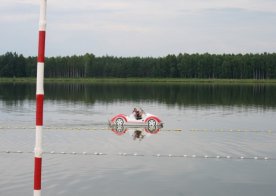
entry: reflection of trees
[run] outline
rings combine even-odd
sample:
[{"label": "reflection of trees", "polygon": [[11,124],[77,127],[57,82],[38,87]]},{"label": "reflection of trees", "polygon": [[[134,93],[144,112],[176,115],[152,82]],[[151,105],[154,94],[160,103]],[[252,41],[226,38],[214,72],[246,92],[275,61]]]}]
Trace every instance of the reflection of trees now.
[{"label": "reflection of trees", "polygon": [[35,84],[31,85],[32,84],[17,84],[3,83],[5,84],[0,84],[0,100],[4,101],[6,105],[13,105],[22,104],[24,100],[30,100],[35,98]]},{"label": "reflection of trees", "polygon": [[[212,105],[221,105],[230,106],[234,105],[241,106],[251,106],[272,107],[276,107],[276,86],[272,85],[218,85],[208,84],[204,85],[196,84],[189,84],[185,85],[175,84],[144,84],[142,83],[136,84],[130,83],[132,84],[45,84],[45,99],[48,100],[58,101],[81,102],[92,104],[96,102],[100,102],[109,103],[119,101],[136,101],[157,102],[170,105],[189,106]],[[35,84],[0,84],[0,99],[7,104],[10,104],[25,100],[35,100]]]}]

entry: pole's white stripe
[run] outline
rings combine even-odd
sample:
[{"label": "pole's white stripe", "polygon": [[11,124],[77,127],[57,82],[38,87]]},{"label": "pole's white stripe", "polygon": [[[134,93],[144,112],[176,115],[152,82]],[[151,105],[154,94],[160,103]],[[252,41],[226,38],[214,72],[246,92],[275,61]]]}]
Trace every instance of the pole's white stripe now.
[{"label": "pole's white stripe", "polygon": [[39,25],[39,30],[41,31],[45,31],[46,29],[46,12],[47,0],[40,0],[40,6],[41,4],[40,8],[40,12]]},{"label": "pole's white stripe", "polygon": [[37,65],[37,79],[36,90],[36,94],[39,94],[44,95],[44,86],[43,88],[44,82],[44,63],[38,62]]},{"label": "pole's white stripe", "polygon": [[41,196],[41,190],[34,190],[34,196]]},{"label": "pole's white stripe", "polygon": [[45,31],[46,29],[46,21],[43,21],[39,22],[39,31]]},{"label": "pole's white stripe", "polygon": [[42,151],[43,153],[42,148],[42,126],[36,126],[36,136],[35,147],[34,151],[35,155],[35,157],[41,158],[42,156]]}]

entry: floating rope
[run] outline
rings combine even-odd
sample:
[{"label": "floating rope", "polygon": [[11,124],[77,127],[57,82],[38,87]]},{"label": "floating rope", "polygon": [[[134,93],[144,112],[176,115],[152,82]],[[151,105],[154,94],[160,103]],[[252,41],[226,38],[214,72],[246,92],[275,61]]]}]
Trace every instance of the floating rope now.
[{"label": "floating rope", "polygon": [[[276,132],[271,130],[272,129],[264,130],[257,130],[239,129],[190,129],[186,130],[182,129],[162,129],[159,131],[165,132],[163,131],[174,132],[179,132],[183,131],[194,132],[219,132],[217,133],[227,132],[232,133],[230,132],[245,133],[267,133],[271,134],[272,133],[276,133]],[[44,127],[44,130],[61,130],[80,131],[110,131],[110,128],[108,127]],[[32,127],[27,127],[13,126],[15,127],[10,126],[6,126],[4,127],[0,127],[0,130],[21,129],[19,130],[32,130],[36,128]]]},{"label": "floating rope", "polygon": [[[128,153],[120,152],[116,154],[110,154],[99,152],[69,152],[59,151],[61,152],[53,151],[46,151],[42,153],[44,154],[53,155],[69,155],[90,156],[110,156],[114,155],[122,157],[144,157],[165,158],[180,158],[201,159],[219,159],[246,160],[276,160],[276,158],[269,157],[265,156],[237,156],[213,155],[212,156],[206,155],[196,155],[194,154],[190,155],[186,154],[182,155],[168,154],[146,154],[132,153]],[[18,151],[7,150],[5,151],[0,151],[0,154],[31,154],[34,152],[32,151],[22,151],[18,150]]]}]

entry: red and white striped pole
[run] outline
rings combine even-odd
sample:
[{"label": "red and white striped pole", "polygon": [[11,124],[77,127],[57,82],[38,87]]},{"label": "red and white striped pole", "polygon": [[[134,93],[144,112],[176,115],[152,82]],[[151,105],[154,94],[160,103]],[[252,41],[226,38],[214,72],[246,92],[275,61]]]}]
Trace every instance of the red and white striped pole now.
[{"label": "red and white striped pole", "polygon": [[39,30],[38,48],[37,69],[36,92],[36,134],[34,154],[35,155],[34,162],[34,196],[40,196],[41,194],[41,188],[42,154],[42,135],[43,117],[43,113],[44,91],[44,70],[45,50],[45,46],[46,24],[46,10],[47,0],[40,0],[40,7]]}]

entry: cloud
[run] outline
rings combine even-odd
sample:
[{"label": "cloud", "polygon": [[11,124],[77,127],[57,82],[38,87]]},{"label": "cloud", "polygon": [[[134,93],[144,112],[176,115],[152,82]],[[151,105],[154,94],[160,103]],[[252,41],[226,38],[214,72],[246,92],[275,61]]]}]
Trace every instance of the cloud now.
[{"label": "cloud", "polygon": [[[274,24],[276,20],[276,1],[272,0],[174,0],[69,0],[48,1],[47,14],[47,55],[93,52],[98,55],[105,54],[110,54],[122,56],[152,55],[157,56],[164,55],[168,53],[191,52],[212,52],[221,53],[226,52],[276,51],[275,41],[276,28]],[[1,0],[0,15],[0,24],[4,30],[0,34],[0,41],[2,45],[0,52],[6,52],[8,48],[16,48],[20,51],[24,51],[29,55],[36,55],[36,38],[33,40],[35,44],[26,49],[33,38],[29,36],[28,40],[22,35],[36,34],[38,24],[39,6],[39,0]],[[8,32],[20,30],[20,35],[12,35]],[[23,44],[18,45],[19,39]]]},{"label": "cloud", "polygon": [[48,8],[54,10],[62,12],[65,11],[71,11],[75,12],[78,11],[97,10],[125,10],[129,8],[131,4],[130,2],[126,1],[117,1],[107,0],[103,1],[97,0],[88,1],[90,0],[69,0],[71,1],[65,0],[61,0],[57,1],[53,1],[49,2],[48,0]]},{"label": "cloud", "polygon": [[9,24],[14,23],[24,22],[28,21],[33,20],[38,17],[36,16],[38,15],[32,14],[13,14],[13,16],[12,17],[8,15],[2,14],[1,12],[0,17],[0,23],[5,23]]},{"label": "cloud", "polygon": [[38,3],[34,3],[34,1],[28,1],[24,0],[20,1],[14,0],[1,0],[0,15],[0,23],[4,23],[8,24],[15,23],[24,22],[38,19],[38,8],[39,4]]}]

